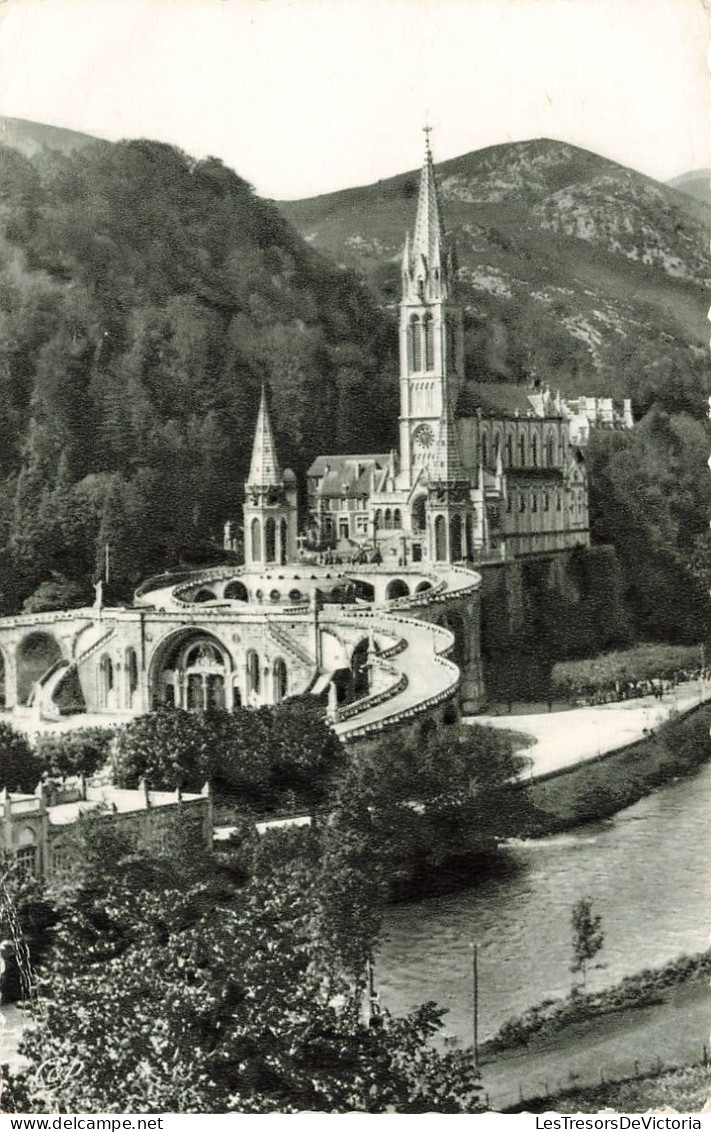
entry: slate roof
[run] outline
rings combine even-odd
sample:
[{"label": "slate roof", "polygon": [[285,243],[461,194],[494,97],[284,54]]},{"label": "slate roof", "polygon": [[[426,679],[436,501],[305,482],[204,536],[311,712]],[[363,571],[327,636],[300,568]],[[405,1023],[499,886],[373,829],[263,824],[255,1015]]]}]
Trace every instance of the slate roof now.
[{"label": "slate roof", "polygon": [[355,455],[326,455],[317,457],[308,469],[307,475],[309,479],[317,478],[321,480],[317,491],[323,496],[340,498],[345,495],[368,496],[373,489],[372,477],[374,472],[384,470],[390,459],[390,454],[375,454]]},{"label": "slate roof", "polygon": [[[486,416],[527,418],[528,416],[540,418],[535,406],[536,401],[540,402],[541,394],[539,389],[533,390],[526,386],[509,383],[494,383],[470,382],[462,389],[457,403],[456,416],[461,417],[470,417],[476,415],[478,409]],[[545,415],[556,418],[560,415],[552,404]]]}]

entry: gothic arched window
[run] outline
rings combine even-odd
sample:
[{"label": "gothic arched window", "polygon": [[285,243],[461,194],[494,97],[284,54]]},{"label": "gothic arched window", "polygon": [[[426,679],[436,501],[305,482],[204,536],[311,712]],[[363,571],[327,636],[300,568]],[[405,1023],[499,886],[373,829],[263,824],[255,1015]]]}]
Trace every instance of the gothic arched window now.
[{"label": "gothic arched window", "polygon": [[260,524],[259,519],[255,517],[252,521],[251,526],[251,553],[252,561],[257,562],[261,561],[261,548],[260,544],[261,540]]},{"label": "gothic arched window", "polygon": [[447,368],[456,371],[457,365],[456,348],[455,329],[452,322],[449,318],[446,323],[447,362]]},{"label": "gothic arched window", "polygon": [[432,316],[428,314],[424,317],[423,324],[424,347],[425,361],[425,368],[432,371],[435,367],[434,350],[434,328]]},{"label": "gothic arched window", "polygon": [[422,362],[421,333],[420,320],[417,315],[413,315],[410,320],[409,326],[408,347],[410,366],[411,371],[417,372],[422,369]]},{"label": "gothic arched window", "polygon": [[447,550],[446,546],[447,538],[445,518],[441,515],[437,515],[434,525],[435,545],[435,559],[438,561],[446,561],[447,555]]},{"label": "gothic arched window", "polygon": [[519,455],[519,466],[525,466],[526,460],[526,443],[525,438],[522,434],[519,439],[518,445]]},{"label": "gothic arched window", "polygon": [[506,466],[510,468],[513,464],[513,437],[509,434],[506,439]]},{"label": "gothic arched window", "polygon": [[556,461],[555,456],[555,444],[553,435],[549,433],[546,443],[546,459],[549,467],[553,467]]},{"label": "gothic arched window", "polygon": [[258,654],[251,649],[247,654],[247,688],[248,694],[254,693],[258,694],[260,689],[260,670]]},{"label": "gothic arched window", "polygon": [[285,661],[280,657],[275,660],[273,670],[273,679],[274,703],[280,703],[285,699],[287,692],[287,669]]},{"label": "gothic arched window", "polygon": [[453,561],[459,560],[462,556],[461,542],[462,540],[462,531],[461,518],[457,513],[451,517],[450,524],[450,556]]},{"label": "gothic arched window", "polygon": [[483,467],[488,467],[488,438],[486,434],[483,434],[481,438],[481,462]]},{"label": "gothic arched window", "polygon": [[275,522],[273,518],[269,517],[266,521],[265,526],[265,558],[267,562],[274,562],[276,559],[276,549]]},{"label": "gothic arched window", "polygon": [[531,441],[531,460],[532,466],[537,467],[538,465],[538,438],[534,435]]}]

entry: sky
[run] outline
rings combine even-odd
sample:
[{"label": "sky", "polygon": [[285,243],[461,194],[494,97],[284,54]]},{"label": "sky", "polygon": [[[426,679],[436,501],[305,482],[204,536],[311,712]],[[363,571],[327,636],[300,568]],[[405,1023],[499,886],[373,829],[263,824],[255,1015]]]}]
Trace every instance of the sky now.
[{"label": "sky", "polygon": [[569,141],[663,180],[711,164],[708,106],[711,102],[707,63],[711,24],[707,0],[0,0],[0,114],[67,127],[108,138],[149,137],[174,143],[195,156],[216,155],[251,183],[261,195],[287,200],[369,182],[418,166],[422,158],[423,126],[429,123],[437,161],[497,143],[544,136]]}]

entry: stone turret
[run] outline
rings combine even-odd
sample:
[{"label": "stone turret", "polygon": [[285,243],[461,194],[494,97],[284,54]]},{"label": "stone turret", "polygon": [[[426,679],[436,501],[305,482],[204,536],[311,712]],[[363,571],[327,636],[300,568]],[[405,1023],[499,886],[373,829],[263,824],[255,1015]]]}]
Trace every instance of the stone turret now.
[{"label": "stone turret", "polygon": [[255,431],[249,475],[245,484],[244,523],[245,562],[249,566],[283,565],[296,559],[297,509],[296,481],[294,474],[288,469],[281,473],[268,407],[265,388],[263,386]]}]

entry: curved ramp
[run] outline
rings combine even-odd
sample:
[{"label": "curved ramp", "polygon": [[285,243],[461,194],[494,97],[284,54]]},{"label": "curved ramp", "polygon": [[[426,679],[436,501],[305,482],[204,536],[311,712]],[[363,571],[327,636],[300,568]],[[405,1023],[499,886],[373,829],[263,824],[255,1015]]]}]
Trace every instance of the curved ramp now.
[{"label": "curved ramp", "polygon": [[[391,636],[398,646],[385,650],[389,679],[386,687],[349,705],[348,718],[336,716],[333,728],[345,742],[392,728],[452,698],[457,692],[461,677],[459,667],[448,657],[455,643],[453,634],[447,629],[410,615],[408,611],[447,603],[450,598],[460,598],[479,589],[482,576],[462,566],[438,564],[436,574],[426,567],[421,570],[402,568],[390,571],[383,566],[370,571],[359,568],[345,571],[349,578],[364,580],[389,573],[399,577],[431,575],[435,583],[428,590],[385,601],[354,605],[325,604],[318,614],[322,627],[339,626]],[[142,586],[136,597],[136,603],[171,612],[185,612],[186,604],[178,595],[188,580],[195,585],[242,574],[239,567],[217,567],[169,578],[164,575]],[[220,602],[220,613],[226,620],[238,622],[244,616],[261,612],[274,637],[279,640],[280,629],[273,619],[274,610],[267,611],[262,605]],[[311,689],[321,688],[329,674],[321,671],[316,676]],[[306,615],[306,609],[290,611],[296,617]]]}]

